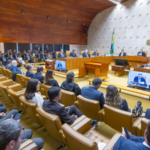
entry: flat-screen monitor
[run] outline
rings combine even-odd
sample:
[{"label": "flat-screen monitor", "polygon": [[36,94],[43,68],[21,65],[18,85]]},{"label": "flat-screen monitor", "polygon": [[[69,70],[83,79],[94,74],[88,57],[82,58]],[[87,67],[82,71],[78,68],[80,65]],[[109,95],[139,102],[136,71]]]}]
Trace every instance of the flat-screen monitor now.
[{"label": "flat-screen monitor", "polygon": [[115,63],[115,65],[126,66],[130,65],[129,64],[127,59],[123,59],[113,58],[113,59]]},{"label": "flat-screen monitor", "polygon": [[56,70],[66,71],[66,62],[64,61],[56,60],[55,67]]},{"label": "flat-screen monitor", "polygon": [[129,71],[128,79],[128,83],[129,85],[141,87],[146,88],[150,88],[150,73],[141,72],[135,71]]}]

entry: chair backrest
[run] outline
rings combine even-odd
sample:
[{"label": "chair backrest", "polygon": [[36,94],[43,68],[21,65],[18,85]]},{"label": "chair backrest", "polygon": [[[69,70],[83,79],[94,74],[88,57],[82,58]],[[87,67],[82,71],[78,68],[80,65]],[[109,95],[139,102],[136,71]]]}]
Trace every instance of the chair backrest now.
[{"label": "chair backrest", "polygon": [[62,124],[60,119],[57,115],[51,114],[45,111],[45,109],[44,111],[42,107],[40,107],[36,108],[36,109],[39,116],[40,121],[45,129],[47,130],[49,134],[59,141],[62,142],[62,138],[60,133],[59,132],[60,128],[61,129]]},{"label": "chair backrest", "polygon": [[98,150],[98,148],[97,143],[81,134],[78,132],[72,129],[69,125],[65,124],[62,127],[63,133],[64,133],[67,145],[68,146],[70,150]]},{"label": "chair backrest", "polygon": [[21,144],[19,150],[38,150],[38,148],[36,144],[31,140],[29,140],[31,139],[27,140]]},{"label": "chair backrest", "polygon": [[7,69],[6,68],[6,73],[8,78],[11,79],[12,79],[13,72]]},{"label": "chair backrest", "polygon": [[142,118],[141,123],[141,135],[139,136],[143,136],[148,124],[149,121],[150,123],[150,120],[145,118]]},{"label": "chair backrest", "polygon": [[68,59],[69,58],[71,51],[66,51],[66,55]]},{"label": "chair backrest", "polygon": [[114,129],[120,132],[122,131],[122,127],[128,128],[126,129],[131,132],[132,132],[133,116],[133,114],[129,112],[122,110],[119,109],[105,104],[104,106],[104,110],[105,114],[104,117],[105,123]]},{"label": "chair backrest", "polygon": [[43,87],[46,97],[49,98],[47,93],[49,89],[49,88],[53,87],[48,85],[42,84],[40,85]]},{"label": "chair backrest", "polygon": [[23,110],[24,111],[21,105],[20,106],[20,102],[19,97],[25,94],[24,93],[24,92],[19,93],[21,92],[16,92],[11,89],[6,90],[8,91],[8,95],[15,105],[18,111],[19,110]]},{"label": "chair backrest", "polygon": [[78,106],[81,112],[86,116],[90,118],[95,120],[99,119],[99,117],[98,113],[100,110],[100,106],[99,101],[95,100],[91,100],[84,97],[80,95],[78,95],[77,98],[79,105],[80,106]]},{"label": "chair backrest", "polygon": [[56,57],[58,60],[58,55],[60,52],[61,51],[57,51],[56,53]]},{"label": "chair backrest", "polygon": [[16,75],[16,81],[22,85],[24,88],[26,85],[26,84],[23,78],[21,77],[25,75],[17,74]]},{"label": "chair backrest", "polygon": [[3,73],[2,68],[4,67],[0,66],[0,74],[3,75]]},{"label": "chair backrest", "polygon": [[90,51],[89,55],[90,54],[91,57],[93,55],[94,51]]},{"label": "chair backrest", "polygon": [[30,77],[22,76],[23,79],[25,83],[25,88],[27,86],[28,82],[31,78]]},{"label": "chair backrest", "polygon": [[148,51],[143,51],[147,57],[147,55]]},{"label": "chair backrest", "polygon": [[2,69],[3,75],[7,77],[6,70],[3,66]]},{"label": "chair backrest", "polygon": [[25,111],[32,120],[37,123],[41,125],[39,118],[38,116],[37,118],[37,114],[36,107],[37,109],[37,104],[35,103],[30,102],[27,100],[26,99],[24,96],[21,96],[19,97],[21,105],[24,109]]},{"label": "chair backrest", "polygon": [[9,78],[9,75],[7,71],[8,69],[3,68],[4,71],[7,78]]},{"label": "chair backrest", "polygon": [[84,55],[82,54],[86,51],[81,51],[81,55]]},{"label": "chair backrest", "polygon": [[40,89],[37,91],[41,93],[41,95],[45,95],[46,96],[44,89],[43,85],[42,87],[43,83],[42,85],[40,81],[39,83],[40,85]]},{"label": "chair backrest", "polygon": [[76,102],[76,97],[74,92],[72,92],[61,89],[62,96],[61,97],[61,101],[60,99],[61,105],[62,103],[65,107],[69,106],[74,105],[75,100]]},{"label": "chair backrest", "polygon": [[1,77],[0,78],[0,82],[3,81],[7,80],[7,77],[3,76]]}]

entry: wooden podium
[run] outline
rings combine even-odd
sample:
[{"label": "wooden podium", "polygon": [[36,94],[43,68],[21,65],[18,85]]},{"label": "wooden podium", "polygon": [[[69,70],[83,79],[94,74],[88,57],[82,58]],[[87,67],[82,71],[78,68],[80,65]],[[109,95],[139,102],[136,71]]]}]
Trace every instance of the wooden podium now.
[{"label": "wooden podium", "polygon": [[88,75],[89,78],[91,78],[103,76],[107,76],[107,74],[109,67],[109,63],[97,62],[84,62],[84,67],[79,67],[79,77],[83,77],[87,75]]},{"label": "wooden podium", "polygon": [[49,61],[45,61],[45,68],[46,70],[50,69],[55,70],[55,61],[53,60]]}]

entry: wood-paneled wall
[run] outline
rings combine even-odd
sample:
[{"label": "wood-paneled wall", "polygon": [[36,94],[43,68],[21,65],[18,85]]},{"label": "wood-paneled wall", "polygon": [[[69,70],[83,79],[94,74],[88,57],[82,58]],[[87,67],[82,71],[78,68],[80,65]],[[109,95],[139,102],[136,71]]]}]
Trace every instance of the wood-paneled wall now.
[{"label": "wood-paneled wall", "polygon": [[[85,26],[89,26],[96,14],[105,9],[114,5],[114,4],[106,0],[0,0],[0,42],[9,43],[36,43],[59,44],[71,44],[86,45],[87,41],[87,34],[83,33],[84,29],[83,23],[85,23]],[[50,15],[50,19],[46,18]],[[24,14],[21,12],[24,11]],[[68,24],[68,20],[70,21]]]}]

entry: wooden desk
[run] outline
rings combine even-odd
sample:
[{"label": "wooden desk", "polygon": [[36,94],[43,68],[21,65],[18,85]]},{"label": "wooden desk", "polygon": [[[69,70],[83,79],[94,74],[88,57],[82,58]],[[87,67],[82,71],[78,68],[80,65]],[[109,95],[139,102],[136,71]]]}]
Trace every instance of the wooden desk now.
[{"label": "wooden desk", "polygon": [[135,71],[143,72],[150,73],[150,68],[142,68],[140,65],[139,67],[135,66],[134,68],[134,72]]},{"label": "wooden desk", "polygon": [[107,74],[109,67],[109,63],[105,63],[101,62],[102,63],[96,62],[84,62],[84,67],[79,67],[79,77],[83,77],[87,75],[88,75],[89,78],[99,77],[102,76],[106,76],[107,78]]}]

